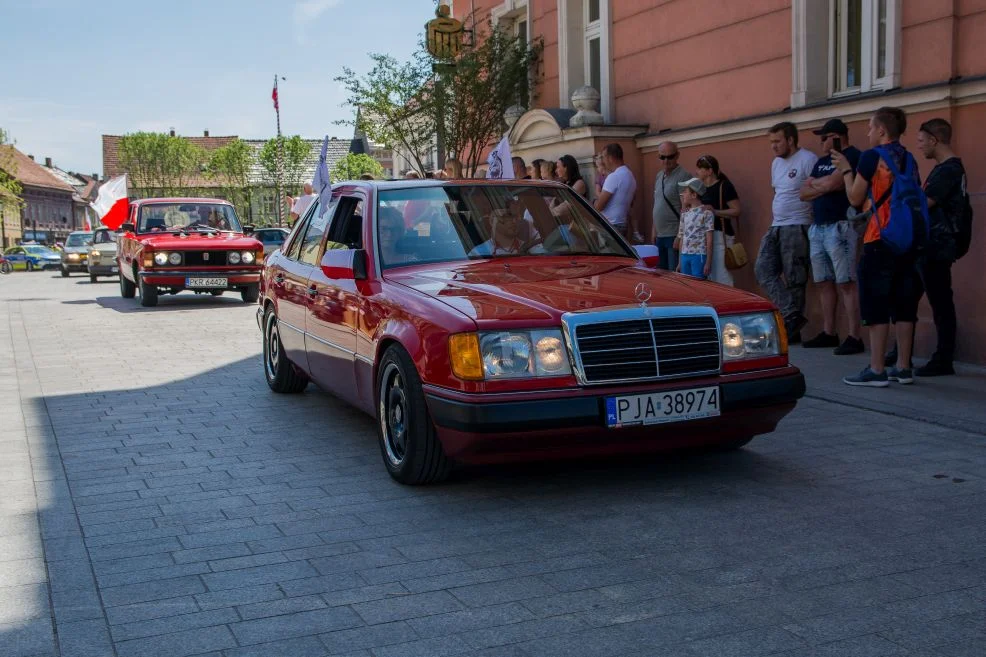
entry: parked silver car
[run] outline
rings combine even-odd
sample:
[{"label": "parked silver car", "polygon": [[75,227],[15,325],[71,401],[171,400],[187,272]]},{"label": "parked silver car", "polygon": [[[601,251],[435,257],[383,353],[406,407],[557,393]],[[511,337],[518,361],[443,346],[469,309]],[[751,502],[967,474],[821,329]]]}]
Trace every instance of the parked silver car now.
[{"label": "parked silver car", "polygon": [[263,244],[265,257],[274,251],[278,249],[285,240],[289,233],[288,229],[272,227],[268,228],[258,228],[251,234]]},{"label": "parked silver car", "polygon": [[100,228],[95,231],[88,247],[88,271],[91,283],[96,283],[99,276],[118,276],[116,233],[106,228]]}]

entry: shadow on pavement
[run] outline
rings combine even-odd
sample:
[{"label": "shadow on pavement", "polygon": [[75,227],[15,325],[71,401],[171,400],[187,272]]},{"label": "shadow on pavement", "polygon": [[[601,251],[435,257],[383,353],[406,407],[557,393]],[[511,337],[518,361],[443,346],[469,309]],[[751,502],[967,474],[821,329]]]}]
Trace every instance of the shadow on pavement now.
[{"label": "shadow on pavement", "polygon": [[141,306],[138,297],[127,299],[117,296],[98,296],[95,300],[101,307],[121,313],[165,312],[181,310],[214,309],[218,307],[233,307],[256,304],[246,304],[239,298],[237,293],[231,292],[226,295],[218,297],[199,294],[159,295],[158,306],[147,308]]}]

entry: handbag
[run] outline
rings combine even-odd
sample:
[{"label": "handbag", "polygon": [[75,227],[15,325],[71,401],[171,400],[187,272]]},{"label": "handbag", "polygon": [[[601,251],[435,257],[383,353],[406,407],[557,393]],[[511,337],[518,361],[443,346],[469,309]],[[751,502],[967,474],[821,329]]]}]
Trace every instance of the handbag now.
[{"label": "handbag", "polygon": [[[729,270],[739,269],[745,266],[748,262],[748,258],[746,250],[742,243],[737,240],[733,237],[727,236],[725,232],[725,222],[729,220],[723,217],[724,259],[725,267]],[[720,182],[719,198],[720,202],[719,207],[721,210],[724,206],[723,201],[723,186]]]}]

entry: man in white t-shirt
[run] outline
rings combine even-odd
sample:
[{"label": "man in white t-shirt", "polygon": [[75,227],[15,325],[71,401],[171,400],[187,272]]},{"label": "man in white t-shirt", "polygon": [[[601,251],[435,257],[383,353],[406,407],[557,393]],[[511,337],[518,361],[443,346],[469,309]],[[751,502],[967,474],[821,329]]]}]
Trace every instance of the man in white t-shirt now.
[{"label": "man in white t-shirt", "polygon": [[808,232],[813,217],[811,202],[800,201],[800,189],[811,174],[818,157],[813,153],[798,146],[798,129],[793,123],[783,122],[775,125],[768,131],[771,147],[775,155],[771,168],[774,192],[772,225],[762,240],[754,271],[758,282],[781,312],[784,319],[790,343],[800,343],[800,330],[808,321],[805,315],[805,295],[810,263]]},{"label": "man in white t-shirt", "polygon": [[603,151],[603,162],[608,173],[599,196],[593,206],[625,237],[632,237],[634,241],[641,242],[642,238],[636,229],[631,231],[630,211],[636,191],[636,183],[634,175],[624,163],[622,147],[618,144],[613,143],[606,146]]},{"label": "man in white t-shirt", "polygon": [[295,199],[291,208],[290,216],[293,224],[300,217],[304,215],[313,202],[316,197],[313,191],[313,186],[309,183],[303,184],[303,195]]}]

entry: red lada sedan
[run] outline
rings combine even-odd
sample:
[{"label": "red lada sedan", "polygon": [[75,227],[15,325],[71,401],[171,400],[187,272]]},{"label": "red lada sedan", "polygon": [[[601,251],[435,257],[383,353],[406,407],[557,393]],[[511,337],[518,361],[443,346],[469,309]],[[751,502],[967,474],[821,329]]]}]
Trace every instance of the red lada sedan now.
[{"label": "red lada sedan", "polygon": [[263,333],[263,368],[268,385],[278,393],[301,392],[310,381],[376,417],[383,462],[394,479],[411,485],[442,480],[455,462],[471,463],[705,446],[738,447],[773,429],[804,393],[804,376],[788,362],[786,336],[775,307],[757,295],[651,268],[641,258],[657,249],[630,246],[581,198],[557,183],[509,181],[425,181],[343,183],[334,187],[330,203],[312,205],[280,250],[272,254],[263,273],[258,321]]},{"label": "red lada sedan", "polygon": [[263,245],[255,238],[246,236],[232,205],[224,200],[184,198],[153,198],[137,200],[130,204],[128,221],[122,225],[122,233],[118,238],[117,258],[121,297],[132,298],[139,293],[141,306],[156,306],[161,293],[175,294],[187,290],[219,296],[226,291],[238,291],[244,302],[252,303],[258,300],[260,278],[264,257]]}]

